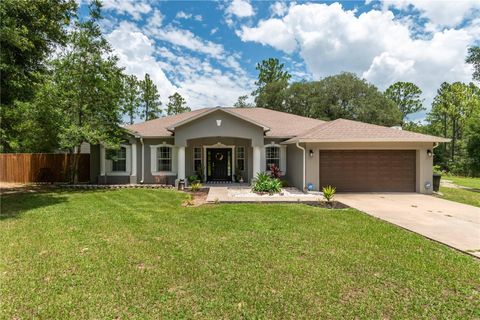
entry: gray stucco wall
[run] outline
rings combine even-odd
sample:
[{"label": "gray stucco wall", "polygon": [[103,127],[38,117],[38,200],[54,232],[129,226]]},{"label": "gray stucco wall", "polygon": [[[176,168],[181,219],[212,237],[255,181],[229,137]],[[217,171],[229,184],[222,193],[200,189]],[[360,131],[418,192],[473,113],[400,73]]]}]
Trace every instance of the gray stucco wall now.
[{"label": "gray stucco wall", "polygon": [[[158,138],[154,139],[144,139],[144,153],[145,159],[143,159],[144,167],[144,179],[143,183],[158,183],[174,184],[175,182],[176,176],[153,176],[151,168],[152,165],[151,160],[151,146],[165,143],[166,144],[173,145],[175,139],[171,138]],[[137,153],[139,153],[137,157],[138,168],[137,175],[139,178],[139,182],[141,181],[142,173],[142,167],[141,169],[142,159],[141,155],[142,153],[142,147],[139,142],[137,145]]]},{"label": "gray stucco wall", "polygon": [[[189,139],[212,137],[231,137],[247,139],[251,140],[252,145],[259,146],[263,145],[264,132],[262,127],[256,125],[220,110],[217,110],[205,116],[180,126],[175,129],[175,145],[180,146],[187,146]],[[221,120],[221,125],[217,126],[217,120]]]},{"label": "gray stucco wall", "polygon": [[290,185],[291,185],[301,190],[303,189],[303,151],[299,149],[296,145],[290,143],[287,147],[287,170],[286,177]]}]

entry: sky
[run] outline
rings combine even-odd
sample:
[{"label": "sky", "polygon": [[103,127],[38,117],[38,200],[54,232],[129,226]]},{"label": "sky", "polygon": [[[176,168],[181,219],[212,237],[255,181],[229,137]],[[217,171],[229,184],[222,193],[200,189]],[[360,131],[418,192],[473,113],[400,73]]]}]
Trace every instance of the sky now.
[{"label": "sky", "polygon": [[[257,76],[256,63],[271,57],[278,58],[292,75],[292,81],[315,80],[345,71],[355,73],[383,91],[395,81],[411,81],[423,90],[424,105],[428,110],[441,82],[472,81],[472,67],[465,63],[468,47],[480,44],[480,1],[425,1],[405,0],[317,2],[257,1],[236,0],[230,1],[164,1],[104,0],[102,28],[126,73],[142,78],[149,72],[158,89],[164,104],[175,91],[184,96],[192,109],[220,106],[232,106],[239,96],[251,94]],[[421,120],[426,112],[413,115],[412,120]],[[87,7],[82,3],[80,12],[86,15]]]}]

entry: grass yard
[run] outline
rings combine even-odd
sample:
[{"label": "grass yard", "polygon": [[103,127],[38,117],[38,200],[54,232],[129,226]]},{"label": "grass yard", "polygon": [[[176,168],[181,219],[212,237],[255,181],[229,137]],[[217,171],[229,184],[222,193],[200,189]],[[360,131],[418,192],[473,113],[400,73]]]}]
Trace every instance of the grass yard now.
[{"label": "grass yard", "polygon": [[475,191],[475,190],[462,189],[458,188],[451,188],[440,186],[440,192],[444,195],[440,196],[445,199],[466,204],[472,205],[480,208],[480,190]]},{"label": "grass yard", "polygon": [[453,176],[443,176],[442,179],[449,180],[453,181],[453,183],[459,186],[469,187],[475,189],[448,188],[450,187],[441,186],[440,191],[443,195],[442,198],[446,199],[475,206],[480,207],[480,178],[473,178]]},{"label": "grass yard", "polygon": [[444,175],[446,176],[442,176],[442,179],[448,180],[452,180],[454,184],[467,187],[479,189],[480,191],[480,178],[463,177],[455,176],[450,176]]},{"label": "grass yard", "polygon": [[193,208],[180,206],[186,194],[166,190],[123,189],[119,190],[22,194],[3,196],[1,206],[0,235],[0,318],[84,319],[89,318],[268,318],[362,318],[366,319],[439,318],[471,319],[480,317],[480,262],[474,258],[353,210],[330,210],[295,204],[262,205],[258,204],[212,205]]}]

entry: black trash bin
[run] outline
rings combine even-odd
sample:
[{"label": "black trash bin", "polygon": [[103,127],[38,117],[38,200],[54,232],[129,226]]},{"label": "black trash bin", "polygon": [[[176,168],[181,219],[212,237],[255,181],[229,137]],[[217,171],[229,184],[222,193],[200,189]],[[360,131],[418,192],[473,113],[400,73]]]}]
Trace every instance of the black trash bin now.
[{"label": "black trash bin", "polygon": [[441,174],[435,173],[433,173],[433,191],[438,192],[440,187]]}]

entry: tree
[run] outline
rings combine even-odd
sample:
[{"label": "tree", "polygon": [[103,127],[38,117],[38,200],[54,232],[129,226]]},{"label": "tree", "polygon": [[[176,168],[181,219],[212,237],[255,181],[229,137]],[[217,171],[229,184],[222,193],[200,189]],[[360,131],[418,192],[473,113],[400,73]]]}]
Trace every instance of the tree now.
[{"label": "tree", "polygon": [[62,118],[59,122],[59,141],[61,148],[69,150],[73,154],[71,166],[72,181],[77,182],[78,161],[80,150],[80,145],[84,143],[97,144],[101,143],[109,147],[118,147],[123,132],[120,127],[121,119],[122,69],[118,65],[118,58],[114,56],[108,42],[102,36],[98,22],[101,18],[100,12],[101,4],[97,1],[93,1],[90,5],[90,16],[85,20],[76,19],[67,49],[53,62],[54,68],[52,84],[55,88],[57,103],[60,109]]},{"label": "tree", "polygon": [[140,115],[141,97],[141,90],[140,83],[137,78],[133,75],[128,75],[123,78],[123,85],[122,106],[122,110],[123,114],[127,116],[129,120],[129,124],[133,124],[136,116]]},{"label": "tree", "polygon": [[179,93],[175,92],[173,95],[169,96],[169,101],[167,105],[167,114],[170,115],[174,115],[179,114],[190,111],[192,110],[186,105],[186,101]]},{"label": "tree", "polygon": [[466,62],[473,65],[474,71],[473,75],[473,79],[477,81],[480,81],[480,46],[475,46],[477,47],[470,47],[468,51],[468,55],[466,59]]},{"label": "tree", "polygon": [[410,82],[396,82],[386,89],[385,96],[394,101],[396,105],[401,112],[403,117],[402,126],[404,125],[408,115],[424,110],[423,104],[423,100],[421,98],[422,91],[419,87],[414,84]]},{"label": "tree", "polygon": [[162,113],[160,97],[156,86],[151,79],[149,74],[147,72],[144,79],[141,83],[142,97],[142,102],[144,110],[144,120],[146,121],[154,119],[160,117]]},{"label": "tree", "polygon": [[473,176],[480,176],[480,108],[477,108],[476,112],[467,120],[465,131],[466,146],[467,154],[469,158],[469,167],[470,171],[469,173]]},{"label": "tree", "polygon": [[309,111],[308,115],[315,118],[328,120],[332,120],[342,118],[365,122],[379,125],[390,126],[399,125],[402,120],[402,114],[391,100],[387,98],[373,85],[368,83],[363,79],[358,78],[355,74],[349,73],[343,73],[333,76],[327,77],[315,83],[311,91],[310,96],[314,98]]},{"label": "tree", "polygon": [[464,158],[466,153],[464,141],[463,141],[466,125],[470,118],[475,115],[480,105],[480,89],[472,83],[466,84],[459,82],[452,83],[454,84],[443,83],[437,93],[432,104],[432,109],[427,118],[431,125],[434,134],[439,134],[452,140],[449,145],[445,144],[441,152],[437,152],[438,157],[444,167],[449,167],[450,170],[460,173],[466,173],[468,165]]},{"label": "tree", "polygon": [[[24,122],[25,118],[25,112],[30,112],[31,105],[27,103],[33,99],[37,88],[43,81],[46,70],[46,59],[56,47],[64,45],[67,39],[67,32],[66,28],[70,23],[70,19],[76,11],[77,7],[75,0],[49,0],[35,1],[13,0],[1,0],[0,5],[0,114],[1,121],[0,136],[1,144],[0,149],[4,152],[12,152],[25,151],[24,146],[31,145],[31,141],[25,141],[31,137],[31,130],[25,130]],[[31,123],[37,127],[42,125],[37,123]]]},{"label": "tree", "polygon": [[288,82],[291,76],[287,71],[284,71],[284,63],[281,64],[277,58],[270,58],[257,64],[256,68],[259,72],[258,79],[255,83],[258,87],[252,94],[255,98],[256,107],[262,107],[277,110],[282,110],[283,108],[284,91],[288,86]]},{"label": "tree", "polygon": [[233,106],[236,108],[246,108],[253,107],[253,105],[249,102],[248,101],[248,95],[241,95],[243,96],[239,96],[237,101]]}]

